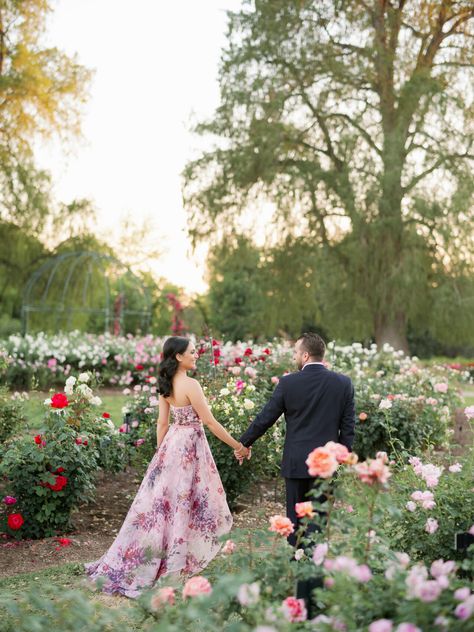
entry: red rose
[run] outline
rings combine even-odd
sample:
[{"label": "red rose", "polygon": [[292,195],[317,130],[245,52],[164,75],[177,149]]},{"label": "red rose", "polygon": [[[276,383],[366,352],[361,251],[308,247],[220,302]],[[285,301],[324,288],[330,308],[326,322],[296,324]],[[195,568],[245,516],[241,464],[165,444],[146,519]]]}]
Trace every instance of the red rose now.
[{"label": "red rose", "polygon": [[59,476],[56,476],[56,481],[54,485],[49,485],[50,489],[54,491],[61,491],[66,485],[68,480],[67,477],[61,475],[57,475]]},{"label": "red rose", "polygon": [[216,348],[218,349],[214,349],[213,352],[214,357],[219,358],[221,354],[220,349]]},{"label": "red rose", "polygon": [[252,349],[248,347],[249,348],[246,348],[244,352],[244,356],[251,356],[253,353]]},{"label": "red rose", "polygon": [[219,344],[219,342],[217,340],[213,339],[212,340],[212,346],[218,346]]},{"label": "red rose", "polygon": [[88,444],[88,440],[84,440],[83,443],[84,446],[87,446]]},{"label": "red rose", "polygon": [[36,435],[34,438],[34,440],[37,445],[41,445],[42,441],[41,435]]},{"label": "red rose", "polygon": [[259,358],[260,361],[266,361],[266,357],[265,355],[261,355]]},{"label": "red rose", "polygon": [[60,545],[61,546],[69,546],[72,542],[72,540],[68,538],[62,537],[57,537],[57,541]]},{"label": "red rose", "polygon": [[263,353],[267,355],[271,355],[271,350],[267,348],[266,347],[263,351]]},{"label": "red rose", "polygon": [[235,364],[239,364],[242,363],[243,360],[241,359],[243,358],[237,357],[234,360]]},{"label": "red rose", "polygon": [[105,411],[102,415],[102,418],[109,419],[110,417],[110,413],[106,412]]},{"label": "red rose", "polygon": [[55,470],[54,474],[59,474],[65,471],[63,467],[60,467]]},{"label": "red rose", "polygon": [[81,445],[82,443],[82,438],[78,437],[75,439],[75,443],[78,445]]},{"label": "red rose", "polygon": [[142,364],[138,364],[136,365],[135,366],[135,370],[140,371],[144,369],[144,366]]},{"label": "red rose", "polygon": [[17,530],[20,529],[24,522],[24,520],[21,514],[17,513],[13,514],[8,515],[7,523],[9,528],[13,530]]},{"label": "red rose", "polygon": [[55,408],[60,409],[67,407],[69,404],[67,397],[64,393],[57,393],[52,396],[51,401],[51,407]]}]

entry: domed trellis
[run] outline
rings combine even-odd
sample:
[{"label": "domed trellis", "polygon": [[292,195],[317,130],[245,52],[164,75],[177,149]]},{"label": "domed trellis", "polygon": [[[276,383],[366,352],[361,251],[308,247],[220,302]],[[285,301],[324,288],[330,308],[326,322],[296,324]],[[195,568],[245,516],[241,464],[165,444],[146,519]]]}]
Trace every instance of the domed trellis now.
[{"label": "domed trellis", "polygon": [[145,334],[150,324],[151,312],[151,300],[149,291],[139,278],[126,266],[114,257],[91,251],[62,253],[48,260],[31,275],[25,287],[22,309],[22,325],[23,335],[32,330],[55,331],[65,331],[76,329],[94,332],[108,332],[118,335],[124,333],[140,331]]}]

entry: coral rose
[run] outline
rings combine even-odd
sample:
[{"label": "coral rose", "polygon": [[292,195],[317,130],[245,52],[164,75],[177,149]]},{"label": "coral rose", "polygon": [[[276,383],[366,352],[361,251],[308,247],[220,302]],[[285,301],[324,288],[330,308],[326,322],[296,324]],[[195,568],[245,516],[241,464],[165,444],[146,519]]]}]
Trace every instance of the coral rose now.
[{"label": "coral rose", "polygon": [[236,550],[237,546],[233,541],[229,539],[225,543],[222,549],[222,553],[228,555],[232,554],[235,550]]},{"label": "coral rose", "polygon": [[311,500],[306,502],[295,503],[295,509],[297,517],[301,518],[306,517],[313,518],[314,514],[315,516]]},{"label": "coral rose", "polygon": [[294,532],[294,526],[289,518],[285,517],[281,515],[276,515],[271,517],[270,518],[270,525],[269,530],[273,532],[277,533],[283,536],[287,537]]},{"label": "coral rose", "polygon": [[387,482],[391,474],[389,469],[385,463],[383,458],[377,458],[372,460],[370,459],[354,466],[354,469],[361,481],[370,485],[377,483],[383,484]]},{"label": "coral rose", "polygon": [[17,530],[21,528],[21,527],[24,523],[24,519],[20,513],[9,514],[7,521],[8,527],[13,530]]},{"label": "coral rose", "polygon": [[368,417],[367,413],[363,412],[362,411],[359,415],[359,420],[362,422],[366,421]]},{"label": "coral rose", "polygon": [[66,407],[70,404],[69,403],[67,396],[63,393],[57,393],[52,396],[51,401],[51,406],[52,408],[61,409]]},{"label": "coral rose", "polygon": [[312,476],[319,476],[323,478],[328,478],[332,476],[337,469],[339,464],[335,456],[330,451],[323,447],[318,447],[309,454],[305,462],[308,466],[308,473]]},{"label": "coral rose", "polygon": [[336,459],[340,463],[345,463],[349,459],[350,453],[346,446],[342,445],[342,444],[330,441],[325,444],[324,448],[330,452]]},{"label": "coral rose", "polygon": [[212,589],[211,585],[207,579],[201,576],[196,576],[191,578],[185,583],[182,594],[183,594],[183,598],[194,597],[201,595],[208,594],[212,593]]}]

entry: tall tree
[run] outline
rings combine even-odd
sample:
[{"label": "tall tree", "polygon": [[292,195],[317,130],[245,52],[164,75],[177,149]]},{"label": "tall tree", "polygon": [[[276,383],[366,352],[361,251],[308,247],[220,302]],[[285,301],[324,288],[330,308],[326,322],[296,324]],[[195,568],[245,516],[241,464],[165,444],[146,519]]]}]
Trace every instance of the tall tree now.
[{"label": "tall tree", "polygon": [[64,138],[79,133],[81,106],[87,95],[86,89],[91,73],[80,65],[75,58],[70,58],[56,48],[42,46],[42,41],[47,17],[51,10],[52,3],[48,0],[0,0],[0,218],[37,232],[42,228],[44,219],[48,212],[48,175],[34,167],[33,142],[39,138],[47,138],[54,135]]},{"label": "tall tree", "polygon": [[243,10],[229,14],[228,44],[224,51],[220,72],[221,102],[212,121],[199,124],[196,132],[220,138],[215,148],[189,164],[185,171],[185,198],[190,214],[192,236],[196,240],[212,237],[233,226],[244,210],[270,197],[280,215],[288,219],[288,231],[301,231],[322,249],[332,275],[326,282],[339,316],[345,303],[345,318],[364,322],[379,343],[388,342],[406,350],[407,321],[427,318],[440,283],[451,285],[448,294],[461,304],[460,291],[473,271],[474,245],[472,234],[473,209],[474,111],[474,8],[470,0],[257,0],[245,2]]}]

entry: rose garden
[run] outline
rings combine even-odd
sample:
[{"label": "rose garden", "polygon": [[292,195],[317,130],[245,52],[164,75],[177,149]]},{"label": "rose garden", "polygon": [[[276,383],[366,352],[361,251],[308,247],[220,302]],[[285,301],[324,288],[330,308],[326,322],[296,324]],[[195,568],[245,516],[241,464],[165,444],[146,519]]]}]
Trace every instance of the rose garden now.
[{"label": "rose garden", "polygon": [[[315,536],[314,550],[301,537],[295,552],[285,540],[293,525],[284,517],[283,494],[278,471],[284,433],[283,419],[255,444],[251,460],[238,467],[230,449],[209,434],[210,445],[234,515],[234,527],[220,554],[202,574],[183,584],[164,580],[136,602],[95,593],[85,581],[81,567],[110,543],[154,450],[157,409],[156,374],[163,338],[73,334],[11,337],[2,342],[2,383],[0,416],[1,460],[1,532],[3,629],[75,630],[86,624],[89,630],[185,630],[189,629],[246,631],[329,630],[410,631],[414,630],[471,630],[474,601],[472,590],[474,516],[472,431],[472,365],[425,364],[387,347],[329,344],[326,360],[332,368],[352,376],[356,391],[356,439],[352,455],[335,444],[316,449],[307,460],[310,474],[320,476],[327,488],[325,507],[329,520]],[[215,416],[236,437],[246,427],[284,373],[293,369],[289,342],[233,343],[211,339],[197,339],[198,369]],[[318,577],[317,615],[309,620],[303,603],[295,595],[296,579]],[[298,507],[305,521],[319,521],[315,500]],[[110,505],[116,506],[117,515],[110,519]]]}]

